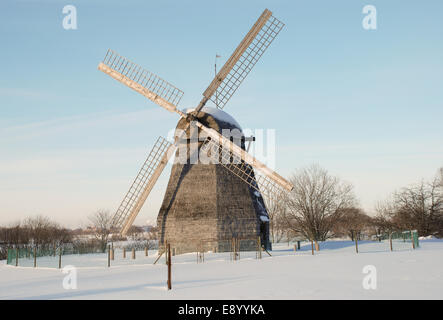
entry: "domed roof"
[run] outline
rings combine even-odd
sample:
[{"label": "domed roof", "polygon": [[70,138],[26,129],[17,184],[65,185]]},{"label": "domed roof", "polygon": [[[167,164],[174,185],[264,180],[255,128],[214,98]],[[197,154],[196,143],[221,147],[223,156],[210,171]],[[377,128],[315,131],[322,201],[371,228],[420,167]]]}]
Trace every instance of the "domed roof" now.
[{"label": "domed roof", "polygon": [[[201,109],[201,112],[207,113],[208,114],[217,120],[223,122],[227,123],[241,130],[242,130],[241,126],[238,123],[233,117],[224,111],[217,108],[207,107],[206,106]],[[196,110],[194,109],[196,108],[192,109],[186,109],[185,112],[187,113],[191,113]]]}]

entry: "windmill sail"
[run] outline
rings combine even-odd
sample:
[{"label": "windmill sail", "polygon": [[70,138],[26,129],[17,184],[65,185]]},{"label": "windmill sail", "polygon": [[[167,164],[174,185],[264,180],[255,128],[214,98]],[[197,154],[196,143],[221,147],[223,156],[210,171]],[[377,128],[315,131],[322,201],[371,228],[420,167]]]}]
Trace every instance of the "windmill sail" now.
[{"label": "windmill sail", "polygon": [[220,163],[223,164],[230,163],[235,164],[239,164],[243,162],[257,169],[265,176],[272,181],[272,185],[278,186],[284,190],[291,191],[293,187],[292,183],[291,183],[249,154],[244,150],[229,140],[213,129],[206,127],[197,121],[195,124],[207,134],[206,144],[210,146],[214,152],[222,157]]},{"label": "windmill sail", "polygon": [[124,236],[132,225],[134,221],[145,201],[166,165],[169,159],[173,154],[175,150],[175,146],[162,137],[159,137],[138,174],[113,217],[112,222],[112,227],[120,229],[120,233]]},{"label": "windmill sail", "polygon": [[251,187],[262,194],[267,201],[278,201],[282,199],[284,195],[288,190],[267,175],[259,172],[255,172],[252,166],[247,163],[238,155],[232,152],[229,148],[218,143],[209,137],[204,142],[200,150],[213,159],[215,162],[220,164]]},{"label": "windmill sail", "polygon": [[205,102],[209,100],[213,101],[219,109],[223,109],[226,104],[263,54],[270,44],[278,34],[285,24],[272,16],[272,12],[266,9],[259,18],[216,76],[203,94]]},{"label": "windmill sail", "polygon": [[98,65],[98,69],[103,72],[141,94],[171,112],[177,112],[177,106],[183,96],[183,92],[171,84],[151,72],[146,70],[122,56],[109,49],[103,61]]}]

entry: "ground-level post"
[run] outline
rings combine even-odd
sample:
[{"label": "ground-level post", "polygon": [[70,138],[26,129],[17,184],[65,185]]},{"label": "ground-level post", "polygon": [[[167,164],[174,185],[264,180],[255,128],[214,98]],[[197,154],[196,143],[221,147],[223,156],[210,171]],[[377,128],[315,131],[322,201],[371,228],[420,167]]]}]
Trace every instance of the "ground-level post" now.
[{"label": "ground-level post", "polygon": [[355,237],[355,243],[356,253],[358,253],[358,239],[356,235]]},{"label": "ground-level post", "polygon": [[236,243],[235,238],[232,239],[233,247],[233,260],[236,261]]},{"label": "ground-level post", "polygon": [[171,255],[170,244],[167,244],[167,254],[168,272],[168,290],[171,290],[172,288],[171,270],[172,266],[171,259]]},{"label": "ground-level post", "polygon": [[392,237],[392,233],[390,233],[389,236],[390,249],[391,253],[393,250]]},{"label": "ground-level post", "polygon": [[258,236],[257,241],[257,254],[258,259],[262,259],[262,253],[261,242],[261,238],[262,237]]},{"label": "ground-level post", "polygon": [[36,267],[37,263],[37,261],[36,248],[35,246],[33,251],[34,255],[34,269]]},{"label": "ground-level post", "polygon": [[202,257],[202,261],[204,264],[205,258],[205,247],[203,243],[203,240],[201,245]]},{"label": "ground-level post", "polygon": [[414,240],[413,231],[411,230],[410,232],[411,234],[412,248],[415,249],[415,244]]},{"label": "ground-level post", "polygon": [[61,269],[62,257],[62,248],[60,245],[59,250],[59,263],[58,268]]},{"label": "ground-level post", "polygon": [[110,267],[110,257],[111,247],[112,246],[108,245],[108,260],[107,258],[108,262],[108,267]]}]

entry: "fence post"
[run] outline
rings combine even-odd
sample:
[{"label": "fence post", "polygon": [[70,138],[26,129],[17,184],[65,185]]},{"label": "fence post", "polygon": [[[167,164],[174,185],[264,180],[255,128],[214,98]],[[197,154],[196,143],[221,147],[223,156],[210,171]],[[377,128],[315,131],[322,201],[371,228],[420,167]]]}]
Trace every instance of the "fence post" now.
[{"label": "fence post", "polygon": [[262,249],[261,242],[261,238],[262,237],[258,236],[258,249],[259,259],[262,259]]},{"label": "fence post", "polygon": [[59,267],[57,268],[61,269],[61,265],[62,255],[62,249],[60,245],[59,250]]},{"label": "fence post", "polygon": [[234,238],[234,242],[235,246],[234,244],[235,250],[234,249],[235,253],[235,260],[238,260],[239,258],[238,250],[239,252],[238,243],[238,238]]},{"label": "fence post", "polygon": [[17,245],[16,247],[16,265],[15,265],[17,268],[18,264],[18,260],[19,250]]},{"label": "fence post", "polygon": [[415,249],[415,244],[414,239],[413,232],[411,229],[410,234],[411,234],[412,248]]},{"label": "fence post", "polygon": [[230,249],[231,257],[231,261],[235,260],[234,259],[234,238],[232,238],[231,241],[231,251]]},{"label": "fence post", "polygon": [[236,260],[235,259],[235,255],[234,253],[235,251],[234,242],[234,238],[232,238],[231,241],[231,251],[232,261]]},{"label": "fence post", "polygon": [[235,238],[233,239],[234,247],[233,253],[234,255],[234,261],[236,261],[238,257],[237,252],[237,248],[238,250],[237,245],[238,245],[237,242],[237,238]]},{"label": "fence post", "polygon": [[355,243],[356,253],[358,253],[358,238],[359,237],[355,236]]},{"label": "fence post", "polygon": [[313,240],[311,240],[311,247],[312,255],[314,255],[314,249]]},{"label": "fence post", "polygon": [[148,256],[148,249],[149,248],[145,247],[145,256]]},{"label": "fence post", "polygon": [[234,238],[234,240],[235,246],[234,244],[235,250],[234,249],[235,253],[235,260],[238,260],[239,258],[238,250],[239,252],[238,243],[239,245],[238,240],[238,238]]},{"label": "fence post", "polygon": [[35,268],[37,264],[36,265],[37,260],[36,253],[36,248],[35,246],[33,252],[34,250],[34,268]]},{"label": "fence post", "polygon": [[204,248],[203,240],[201,240],[201,247],[202,261],[204,264],[204,259],[205,259],[204,255],[205,251]]},{"label": "fence post", "polygon": [[172,288],[171,265],[172,265],[171,260],[171,254],[170,245],[168,242],[167,247],[167,251],[168,273],[168,290],[171,290]]},{"label": "fence post", "polygon": [[111,250],[110,245],[108,245],[108,267],[110,267],[110,252]]},{"label": "fence post", "polygon": [[123,251],[123,257],[125,260],[126,256],[126,250],[124,246]]},{"label": "fence post", "polygon": [[111,251],[110,256],[111,260],[114,260],[114,249],[115,248],[111,247]]},{"label": "fence post", "polygon": [[297,246],[298,245],[294,244],[294,252],[298,251],[297,250]]},{"label": "fence post", "polygon": [[299,239],[297,242],[297,249],[300,250],[301,246]]},{"label": "fence post", "polygon": [[390,249],[391,253],[393,251],[392,238],[392,233],[389,234]]},{"label": "fence post", "polygon": [[136,259],[135,248],[132,248],[132,258],[133,260]]}]

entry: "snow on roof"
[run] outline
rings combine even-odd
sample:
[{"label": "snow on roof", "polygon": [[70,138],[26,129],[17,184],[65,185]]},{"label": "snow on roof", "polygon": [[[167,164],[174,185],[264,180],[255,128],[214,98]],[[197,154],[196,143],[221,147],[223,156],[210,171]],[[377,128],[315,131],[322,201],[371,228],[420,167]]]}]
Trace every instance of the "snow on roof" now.
[{"label": "snow on roof", "polygon": [[[228,123],[242,130],[241,126],[238,123],[232,116],[225,112],[219,109],[205,106],[200,110],[210,115],[218,120],[223,122]],[[195,108],[191,109],[186,109],[185,112],[188,113],[195,111]]]}]

